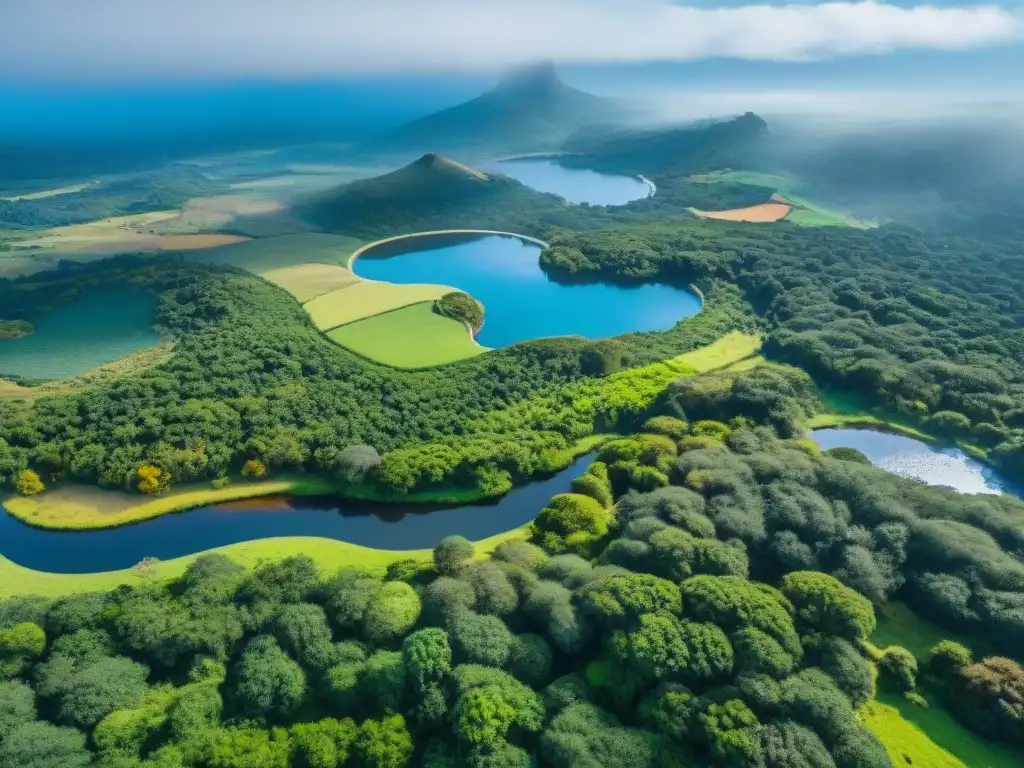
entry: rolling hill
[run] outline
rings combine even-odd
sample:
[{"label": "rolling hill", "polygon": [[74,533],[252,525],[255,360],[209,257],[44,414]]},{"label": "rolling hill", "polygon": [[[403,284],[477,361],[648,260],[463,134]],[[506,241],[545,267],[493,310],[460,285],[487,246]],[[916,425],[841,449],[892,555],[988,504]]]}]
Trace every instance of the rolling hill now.
[{"label": "rolling hill", "polygon": [[447,228],[501,229],[568,214],[572,207],[559,197],[535,191],[503,175],[485,173],[435,153],[427,153],[413,163],[388,174],[359,181],[312,196],[298,203],[293,212],[299,218],[318,229],[366,238],[383,237],[396,234]]},{"label": "rolling hill", "polygon": [[495,88],[467,102],[413,121],[378,139],[359,146],[357,152],[376,154],[386,153],[411,155],[429,151],[457,152],[462,156],[472,155],[557,150],[563,141],[581,127],[592,124],[614,122],[621,111],[615,102],[572,88],[560,80],[552,64],[544,63],[514,70],[501,80]]}]

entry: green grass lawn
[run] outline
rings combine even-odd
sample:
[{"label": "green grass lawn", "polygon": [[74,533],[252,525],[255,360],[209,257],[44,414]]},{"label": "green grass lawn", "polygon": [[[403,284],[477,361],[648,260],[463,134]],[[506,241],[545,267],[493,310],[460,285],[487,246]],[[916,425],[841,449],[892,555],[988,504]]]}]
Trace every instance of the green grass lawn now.
[{"label": "green grass lawn", "polygon": [[935,696],[928,696],[930,707],[924,708],[910,703],[901,696],[881,693],[878,699],[861,710],[861,717],[865,724],[884,744],[895,768],[1013,768],[1024,766],[1024,753],[988,741],[964,727],[947,712]]},{"label": "green grass lawn", "polygon": [[[861,715],[866,725],[885,745],[895,766],[925,766],[937,768],[1007,768],[1024,765],[1024,752],[986,740],[958,722],[945,708],[939,694],[920,684],[918,691],[929,703],[927,709],[913,704],[900,695],[880,692],[876,700],[862,710]],[[893,602],[876,611],[877,626],[870,639],[871,645],[880,650],[891,645],[899,645],[913,653],[921,666],[926,662],[930,648],[941,640],[952,639],[972,647],[977,655],[983,655],[985,643],[983,638],[964,636],[943,629],[916,614],[903,603]]]},{"label": "green grass lawn", "polygon": [[381,314],[336,328],[327,334],[333,341],[367,358],[399,368],[417,368],[439,365],[469,358],[487,350],[472,339],[462,323],[434,312],[431,302],[423,302]]}]

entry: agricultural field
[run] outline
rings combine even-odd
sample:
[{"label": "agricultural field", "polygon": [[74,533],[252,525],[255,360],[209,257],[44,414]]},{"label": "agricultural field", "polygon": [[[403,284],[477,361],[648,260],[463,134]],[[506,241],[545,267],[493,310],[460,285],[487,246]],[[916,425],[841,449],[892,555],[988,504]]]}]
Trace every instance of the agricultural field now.
[{"label": "agricultural field", "polygon": [[360,240],[344,236],[316,233],[296,233],[245,241],[201,252],[185,253],[188,260],[206,264],[235,266],[259,274],[273,270],[313,263],[334,264],[346,268],[351,254],[364,243]]},{"label": "agricultural field", "polygon": [[269,270],[260,274],[263,278],[283,288],[293,295],[300,302],[307,302],[320,295],[334,291],[359,282],[360,278],[344,267],[331,264],[313,263],[304,263],[293,266]]},{"label": "agricultural field", "polygon": [[488,350],[475,342],[464,325],[458,321],[433,312],[432,302],[422,302],[380,314],[335,328],[326,335],[335,342],[367,358],[398,368],[419,368],[439,365],[469,358]]},{"label": "agricultural field", "polygon": [[696,174],[690,177],[692,182],[712,184],[728,182],[773,189],[772,202],[763,205],[773,206],[772,211],[781,211],[775,205],[787,205],[792,209],[777,218],[742,218],[742,214],[768,216],[767,209],[759,214],[756,210],[765,207],[761,206],[719,212],[693,211],[697,216],[735,221],[763,222],[784,219],[802,227],[843,226],[858,228],[870,228],[878,225],[872,222],[867,222],[818,204],[803,196],[803,190],[798,179],[789,174],[748,171],[737,171],[726,169],[703,174]]},{"label": "agricultural field", "polygon": [[700,218],[755,223],[775,222],[787,217],[792,209],[790,205],[779,202],[771,202],[742,208],[719,211],[703,211],[691,208],[690,211]]},{"label": "agricultural field", "polygon": [[316,326],[325,331],[360,320],[421,302],[430,302],[456,289],[440,285],[419,284],[401,285],[383,282],[361,280],[356,283],[317,297],[304,305]]}]

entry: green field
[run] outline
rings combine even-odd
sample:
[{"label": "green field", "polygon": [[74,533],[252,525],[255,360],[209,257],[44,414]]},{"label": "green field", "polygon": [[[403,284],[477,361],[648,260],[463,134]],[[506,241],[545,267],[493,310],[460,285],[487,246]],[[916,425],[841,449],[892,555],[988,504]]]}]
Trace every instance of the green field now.
[{"label": "green field", "polygon": [[423,302],[384,313],[336,328],[328,333],[329,338],[363,356],[388,365],[401,368],[417,368],[439,365],[469,358],[487,350],[475,342],[463,324],[433,311],[432,302]]},{"label": "green field", "polygon": [[355,283],[319,296],[303,305],[317,327],[324,331],[422,302],[431,302],[454,290],[448,286],[424,284],[412,284],[406,285],[374,281],[360,280]]},{"label": "green field", "polygon": [[363,241],[344,236],[315,233],[296,233],[258,239],[207,249],[184,252],[183,257],[188,260],[206,264],[235,266],[255,273],[312,262],[320,262],[347,267],[350,255],[362,245]]},{"label": "green field", "polygon": [[[922,684],[917,691],[928,700],[928,708],[915,705],[899,695],[883,692],[860,713],[865,723],[885,744],[895,766],[926,766],[938,768],[1009,768],[1024,765],[1024,753],[989,741],[960,724],[944,707],[939,696]],[[911,611],[904,603],[892,602],[876,611],[877,626],[871,637],[871,645],[880,650],[891,645],[899,645],[910,651],[923,666],[931,648],[942,639],[952,639],[972,647],[978,653],[983,652],[984,639],[956,635],[935,625]]]}]

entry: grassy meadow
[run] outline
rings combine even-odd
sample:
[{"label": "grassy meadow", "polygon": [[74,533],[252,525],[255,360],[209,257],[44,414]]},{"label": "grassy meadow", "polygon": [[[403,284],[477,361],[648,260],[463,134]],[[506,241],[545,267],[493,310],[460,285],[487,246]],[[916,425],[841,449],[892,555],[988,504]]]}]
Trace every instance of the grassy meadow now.
[{"label": "grassy meadow", "polygon": [[475,342],[462,322],[441,315],[433,311],[432,302],[422,302],[384,313],[336,328],[328,332],[328,337],[337,343],[367,358],[398,368],[419,368],[439,365],[469,358],[488,350]]},{"label": "grassy meadow", "polygon": [[[925,684],[919,684],[918,691],[928,703],[927,708],[914,704],[898,694],[880,691],[875,700],[862,709],[860,714],[867,727],[883,742],[895,766],[927,766],[931,768],[1011,768],[1024,765],[1024,752],[986,740],[958,722],[944,707],[940,696]],[[984,654],[985,638],[957,636],[920,617],[902,603],[891,602],[882,608],[876,608],[877,627],[871,636],[870,652],[874,654],[891,645],[899,645],[911,652],[922,666],[926,662],[930,649],[942,639],[952,639],[972,647],[977,655]]]}]

